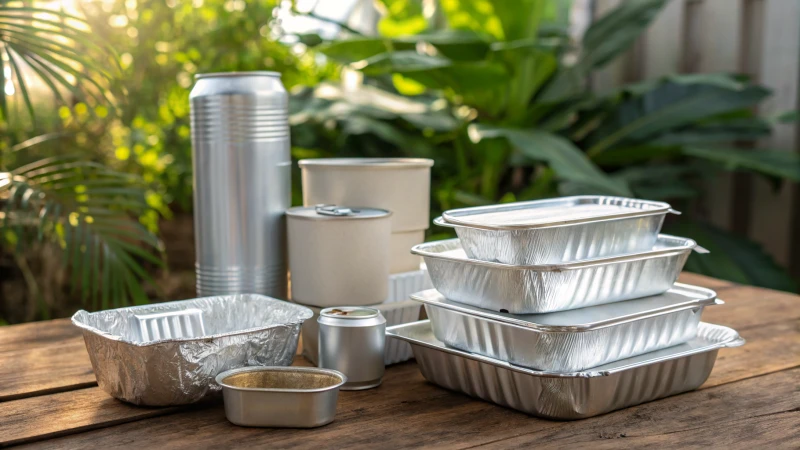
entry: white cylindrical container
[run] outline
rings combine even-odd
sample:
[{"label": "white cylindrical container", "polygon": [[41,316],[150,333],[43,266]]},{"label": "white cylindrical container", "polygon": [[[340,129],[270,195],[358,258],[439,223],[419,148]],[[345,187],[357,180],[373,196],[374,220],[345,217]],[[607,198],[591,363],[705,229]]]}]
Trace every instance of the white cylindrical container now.
[{"label": "white cylindrical container", "polygon": [[302,177],[303,203],[307,206],[319,204],[360,205],[389,210],[393,213],[392,222],[392,232],[423,230],[428,229],[430,222],[429,212],[430,206],[430,172],[434,160],[417,158],[321,158],[299,160]]},{"label": "white cylindrical container", "polygon": [[388,294],[390,234],[391,235],[391,212],[382,209],[327,206],[297,207],[286,210],[287,218],[292,302],[322,307],[346,304],[360,306],[381,303]]},{"label": "white cylindrical container", "polygon": [[425,238],[425,230],[414,230],[412,231],[395,232],[391,234],[390,243],[390,272],[393,274],[420,270],[421,261],[421,257],[410,252],[411,248],[424,242]]}]

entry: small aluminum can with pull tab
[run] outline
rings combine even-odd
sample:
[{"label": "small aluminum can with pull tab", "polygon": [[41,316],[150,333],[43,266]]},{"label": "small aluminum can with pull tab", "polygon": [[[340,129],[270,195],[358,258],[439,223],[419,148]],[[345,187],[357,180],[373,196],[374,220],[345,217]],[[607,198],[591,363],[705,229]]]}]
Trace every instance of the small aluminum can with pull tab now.
[{"label": "small aluminum can with pull tab", "polygon": [[336,370],[345,374],[347,381],[340,389],[344,390],[360,390],[373,388],[380,385],[385,368],[384,359],[386,320],[377,309],[353,306],[323,308],[318,319],[319,331],[319,352],[318,359],[319,367]]},{"label": "small aluminum can with pull tab", "polygon": [[391,227],[391,212],[382,209],[327,205],[319,205],[310,207],[296,207],[286,211],[287,218],[292,302],[320,307],[343,305],[363,306],[381,303],[388,296],[389,258]]}]

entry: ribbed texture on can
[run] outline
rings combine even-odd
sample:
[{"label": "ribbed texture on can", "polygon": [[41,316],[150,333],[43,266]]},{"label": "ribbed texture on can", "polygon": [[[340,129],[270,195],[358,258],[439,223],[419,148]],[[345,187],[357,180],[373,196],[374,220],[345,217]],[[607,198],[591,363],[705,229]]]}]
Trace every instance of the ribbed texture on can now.
[{"label": "ribbed texture on can", "polygon": [[703,308],[701,307],[669,313],[589,331],[575,332],[544,332],[497,322],[432,305],[425,305],[436,338],[450,346],[533,369],[556,372],[575,372],[687,342],[696,336]]},{"label": "ribbed texture on can", "polygon": [[284,211],[290,206],[291,190],[291,166],[288,115],[288,97],[278,77],[244,73],[199,79],[190,96],[194,174],[195,237],[197,253],[197,290],[200,295],[213,295],[235,293],[257,293],[282,298],[287,296],[286,237]]}]

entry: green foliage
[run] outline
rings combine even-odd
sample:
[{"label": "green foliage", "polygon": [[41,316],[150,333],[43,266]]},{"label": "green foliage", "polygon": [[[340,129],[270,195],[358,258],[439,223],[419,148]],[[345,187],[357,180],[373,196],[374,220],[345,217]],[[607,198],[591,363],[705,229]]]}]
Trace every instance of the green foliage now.
[{"label": "green foliage", "polygon": [[[163,264],[158,254],[160,244],[155,235],[135,220],[151,211],[146,187],[138,177],[114,171],[84,156],[61,156],[64,149],[57,145],[69,134],[61,131],[46,134],[17,143],[19,136],[27,137],[29,129],[37,130],[37,119],[41,117],[31,91],[30,77],[35,76],[61,104],[68,104],[62,91],[70,93],[75,104],[73,111],[62,105],[63,116],[89,117],[91,111],[95,117],[107,115],[113,91],[109,89],[110,73],[106,68],[118,67],[111,51],[97,40],[83,20],[65,13],[31,6],[12,6],[0,3],[0,75],[0,84],[4,89],[0,96],[0,128],[8,129],[13,119],[17,129],[0,137],[0,243],[19,257],[31,241],[48,239],[60,246],[64,265],[70,269],[72,293],[80,293],[83,303],[92,308],[115,306],[148,301],[141,283],[152,279],[143,266],[143,261],[157,267]],[[38,291],[31,277],[25,277],[30,291]],[[50,146],[47,156],[37,153],[38,148]],[[28,122],[19,110],[20,101],[25,105]],[[85,134],[78,134],[76,140],[86,140]]]},{"label": "green foliage", "polygon": [[[323,44],[317,49],[365,75],[365,89],[396,92],[440,106],[437,110],[449,113],[456,125],[443,130],[423,128],[422,141],[416,129],[374,110],[359,127],[359,141],[339,138],[352,132],[352,126],[344,116],[327,123],[324,133],[305,135],[303,149],[326,149],[322,154],[372,155],[382,141],[382,155],[402,154],[435,157],[432,200],[435,209],[546,197],[561,194],[598,193],[664,199],[687,211],[702,198],[702,181],[714,170],[748,170],[778,181],[800,178],[800,158],[791,152],[749,150],[742,147],[768,134],[774,121],[792,120],[792,114],[765,121],[753,115],[750,109],[768,96],[769,91],[742,78],[723,74],[678,75],[631,85],[611,93],[593,94],[586,85],[587,76],[627,50],[665,5],[666,0],[626,2],[590,26],[577,49],[564,31],[564,2],[545,1],[506,2],[482,0],[454,1],[442,0],[425,29],[410,29],[405,36],[394,32],[381,37],[346,38]],[[781,288],[789,288],[775,263],[765,264],[758,271],[749,266],[769,259],[759,248],[741,238],[706,225],[681,221],[683,235],[700,236],[716,248],[715,263],[714,276],[739,279],[746,272],[751,283]],[[300,104],[293,121],[295,129],[320,128],[326,120],[307,113]],[[395,11],[396,2],[386,2],[389,21],[395,13],[405,22],[415,10]],[[692,268],[711,274],[706,265],[693,263]]]}]

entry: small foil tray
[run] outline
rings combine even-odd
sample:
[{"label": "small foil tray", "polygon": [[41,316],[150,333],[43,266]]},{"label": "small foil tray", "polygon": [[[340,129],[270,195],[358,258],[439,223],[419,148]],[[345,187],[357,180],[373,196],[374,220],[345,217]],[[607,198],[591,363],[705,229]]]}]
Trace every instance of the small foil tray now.
[{"label": "small foil tray", "polygon": [[586,418],[696,389],[705,382],[713,368],[719,348],[742,346],[745,342],[734,329],[706,323],[699,324],[697,337],[684,344],[615,362],[586,371],[570,373],[553,373],[528,369],[498,360],[448,347],[434,337],[429,320],[387,328],[387,336],[405,341],[411,344],[422,374],[427,380],[437,385],[532,415],[549,419],[570,420]]},{"label": "small foil tray", "polygon": [[413,299],[424,303],[435,337],[449,346],[530,368],[552,372],[576,372],[642,354],[684,343],[695,337],[703,310],[706,306],[722,303],[710,289],[675,283],[673,288],[660,295],[610,304],[546,314],[516,315],[491,311],[451,301],[435,290],[429,290],[413,295]]},{"label": "small foil tray", "polygon": [[434,287],[449,299],[486,309],[521,314],[533,314],[567,310],[659,294],[671,288],[681,271],[692,250],[704,251],[693,240],[662,234],[648,250],[607,257],[551,265],[514,265],[470,259],[465,253],[460,238],[420,244],[412,248],[412,252],[421,255],[424,259]]},{"label": "small foil tray", "polygon": [[667,203],[608,196],[577,196],[449,210],[433,221],[436,225],[455,228],[467,255],[473,259],[519,265],[553,264],[641,251],[652,248],[663,223],[666,214],[673,211]]},{"label": "small foil tray", "polygon": [[[115,398],[138,405],[162,406],[193,403],[221,389],[213,380],[219,372],[244,366],[287,366],[293,361],[302,323],[313,315],[309,308],[256,294],[237,294],[101,311],[93,313],[81,310],[74,314],[71,321],[81,329],[99,386]],[[172,337],[162,338],[142,332],[142,325],[153,321],[159,322]],[[198,329],[182,330],[181,325],[193,321],[201,323],[204,331],[202,336],[195,335]]]}]

